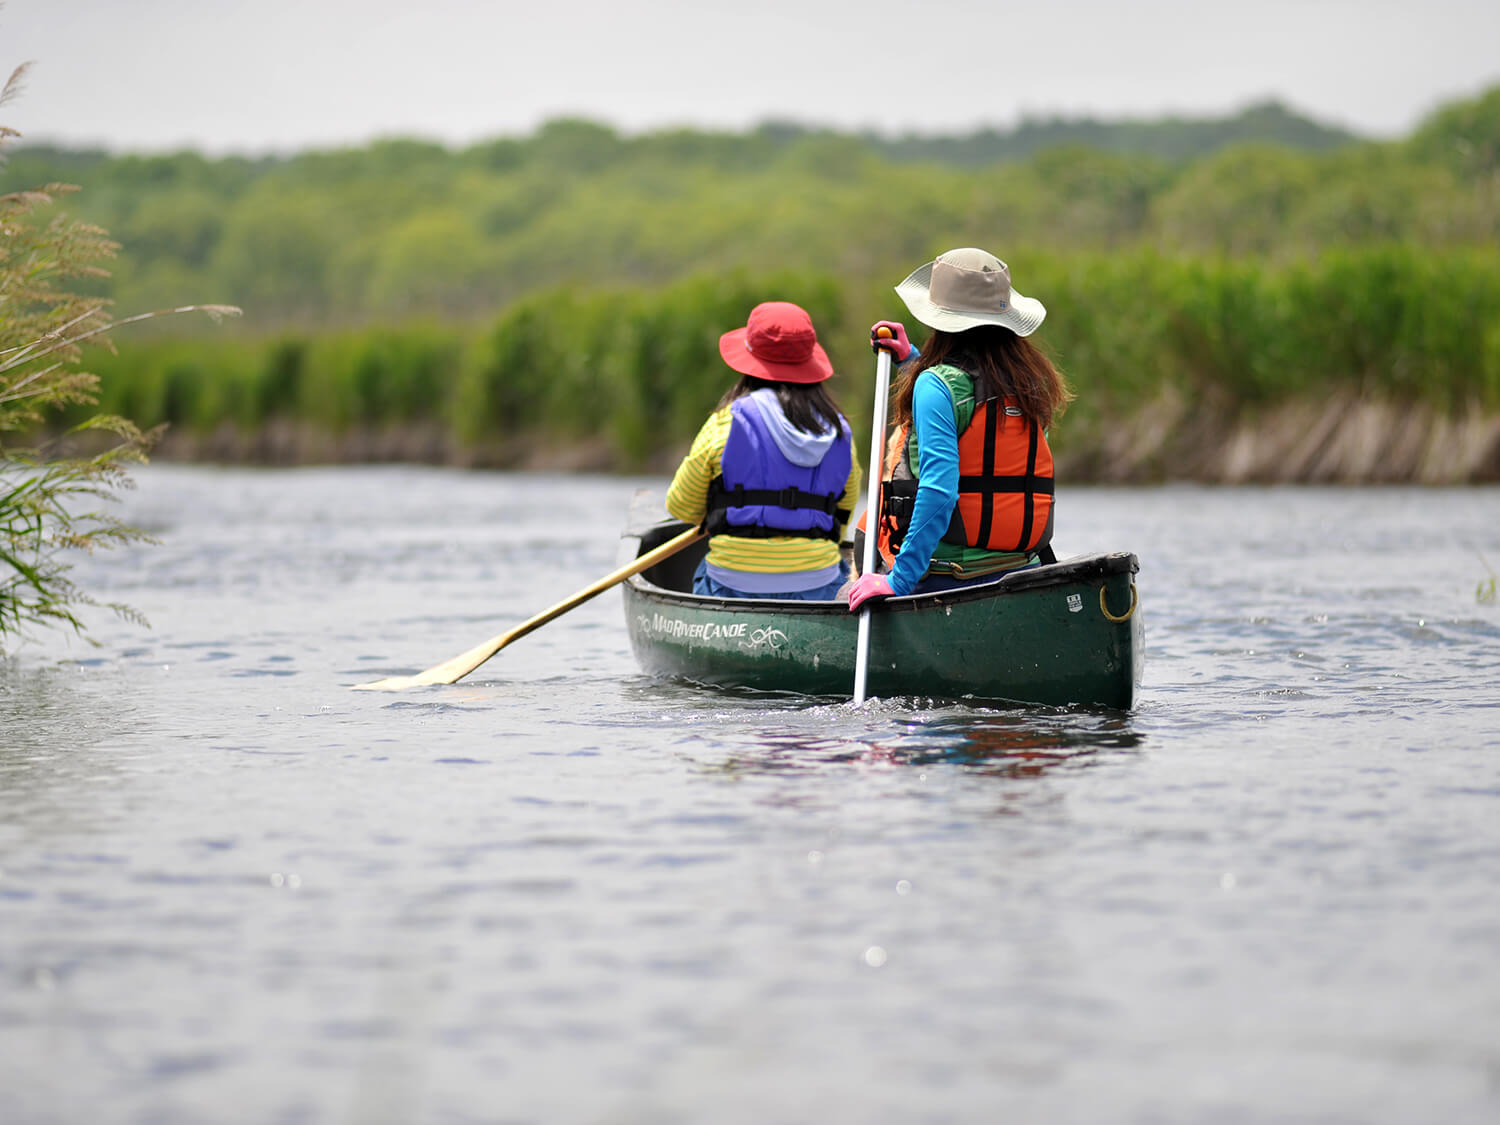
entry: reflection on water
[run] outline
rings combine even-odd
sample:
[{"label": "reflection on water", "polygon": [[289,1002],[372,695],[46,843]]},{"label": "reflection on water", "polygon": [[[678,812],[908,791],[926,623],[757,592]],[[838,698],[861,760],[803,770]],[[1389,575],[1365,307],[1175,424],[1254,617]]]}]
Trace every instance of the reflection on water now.
[{"label": "reflection on water", "polygon": [[879,746],[892,760],[912,765],[953,764],[975,772],[1011,777],[1040,776],[1057,766],[1084,767],[1097,755],[1137,749],[1146,740],[1131,728],[1130,716],[1070,709],[1049,715],[1039,708],[1031,712],[1006,713],[962,712],[939,716],[904,733],[900,739]]},{"label": "reflection on water", "polygon": [[0,860],[11,842],[30,834],[58,837],[97,825],[113,804],[105,795],[140,767],[140,754],[117,749],[144,725],[126,687],[90,677],[85,669],[69,664],[39,666],[13,657],[0,660]]},{"label": "reflection on water", "polygon": [[[896,719],[879,736],[851,737],[848,706],[800,705],[791,713],[813,721],[786,730],[787,711],[777,712],[777,719],[731,739],[734,750],[705,763],[705,768],[724,773],[780,773],[831,768],[856,762],[921,767],[938,765],[956,767],[973,774],[1012,777],[1039,777],[1056,767],[1083,768],[1097,755],[1137,751],[1146,739],[1132,728],[1130,717],[1119,712],[1081,709],[1019,708],[1012,712],[962,708],[940,711],[899,699],[871,701],[861,713]],[[763,718],[768,710],[762,699],[755,712]],[[842,732],[833,738],[825,732],[829,724]]]}]

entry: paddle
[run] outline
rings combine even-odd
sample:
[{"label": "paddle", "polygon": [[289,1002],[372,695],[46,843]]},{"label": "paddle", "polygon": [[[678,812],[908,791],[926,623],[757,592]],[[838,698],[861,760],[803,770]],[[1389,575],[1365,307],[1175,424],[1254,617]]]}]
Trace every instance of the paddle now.
[{"label": "paddle", "polygon": [[454,683],[476,669],[508,645],[606,590],[672,556],[703,537],[704,533],[700,528],[691,528],[506,633],[493,638],[445,662],[412,676],[396,676],[354,686],[355,690],[399,690],[417,686]]},{"label": "paddle", "polygon": [[[883,348],[878,350],[875,400],[872,411],[872,436],[866,509],[864,549],[861,574],[874,574],[879,532],[880,493],[882,484],[887,402],[892,361],[891,353]],[[860,611],[858,629],[853,694],[853,705],[862,705],[866,695],[871,608],[868,601]],[[892,337],[889,329],[881,328],[878,333],[884,338]]]}]

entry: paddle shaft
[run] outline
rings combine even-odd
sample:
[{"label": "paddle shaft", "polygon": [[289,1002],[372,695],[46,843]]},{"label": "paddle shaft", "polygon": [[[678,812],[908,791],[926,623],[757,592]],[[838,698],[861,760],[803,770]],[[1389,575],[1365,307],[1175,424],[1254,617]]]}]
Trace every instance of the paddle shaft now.
[{"label": "paddle shaft", "polygon": [[408,687],[432,684],[451,684],[473,671],[508,645],[628,578],[645,570],[670,557],[703,537],[704,533],[700,528],[691,528],[654,549],[507,632],[490,639],[458,656],[413,676],[388,678],[354,686],[358,690],[400,690]]},{"label": "paddle shaft", "polygon": [[[886,416],[892,360],[890,352],[881,347],[877,356],[876,389],[872,411],[872,434],[866,507],[864,547],[861,574],[875,573],[879,532],[880,494],[883,481],[883,458],[885,443]],[[853,693],[853,702],[857,707],[865,701],[868,664],[871,609],[868,601],[859,614]]]},{"label": "paddle shaft", "polygon": [[684,532],[649,552],[638,557],[626,566],[600,579],[592,585],[533,617],[504,635],[494,649],[492,655],[517,640],[628,578],[653,566],[701,538],[703,533],[696,527]]}]

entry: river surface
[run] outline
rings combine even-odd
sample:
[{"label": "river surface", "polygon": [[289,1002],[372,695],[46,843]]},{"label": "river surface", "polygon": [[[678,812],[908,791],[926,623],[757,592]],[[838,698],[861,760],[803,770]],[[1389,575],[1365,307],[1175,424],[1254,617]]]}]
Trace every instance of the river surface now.
[{"label": "river surface", "polygon": [[80,559],[75,577],[95,596],[141,609],[150,629],[92,612],[95,647],[45,632],[0,661],[0,1122],[55,1123],[728,1123],[1109,1122],[1476,1123],[1500,1120],[1500,614],[1481,586],[1500,563],[1500,490],[1061,489],[1058,554],[1134,550],[1148,649],[1135,710],[995,709],[905,698],[849,703],[716,692],[644,677],[633,663],[615,590],[515,643],[462,683],[386,696],[349,685],[431,666],[511,627],[613,570],[625,505],[645,480],[382,468],[257,471],[149,466],[120,508],[162,543]]}]

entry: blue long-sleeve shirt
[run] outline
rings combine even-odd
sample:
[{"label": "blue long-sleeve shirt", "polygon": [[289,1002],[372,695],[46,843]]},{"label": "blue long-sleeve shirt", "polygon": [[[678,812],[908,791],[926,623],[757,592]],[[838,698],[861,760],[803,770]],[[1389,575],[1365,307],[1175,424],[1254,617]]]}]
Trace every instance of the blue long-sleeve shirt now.
[{"label": "blue long-sleeve shirt", "polygon": [[947,384],[929,369],[918,376],[913,389],[913,424],[920,453],[920,471],[912,519],[888,578],[893,592],[898,595],[910,594],[929,569],[934,550],[949,526],[958,497],[959,467],[958,438],[954,402]]}]

